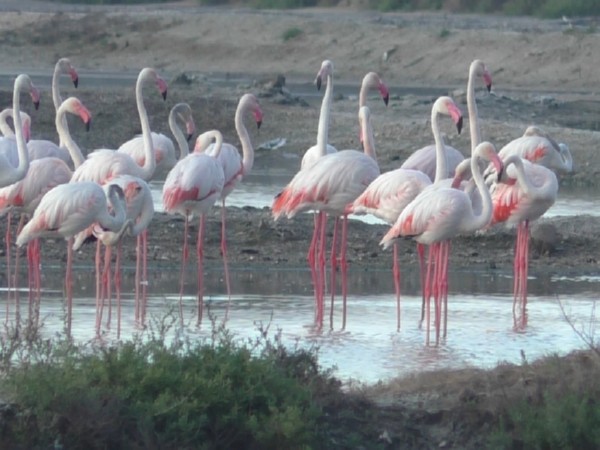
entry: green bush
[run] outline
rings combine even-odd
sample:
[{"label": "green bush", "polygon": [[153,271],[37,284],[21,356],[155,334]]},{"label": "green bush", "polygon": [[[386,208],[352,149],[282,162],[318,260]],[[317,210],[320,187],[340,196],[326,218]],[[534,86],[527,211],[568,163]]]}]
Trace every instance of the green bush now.
[{"label": "green bush", "polygon": [[303,30],[299,28],[295,27],[293,27],[288,29],[283,32],[282,37],[283,41],[286,42],[295,38],[303,34]]},{"label": "green bush", "polygon": [[499,430],[492,436],[490,444],[492,448],[505,449],[516,448],[539,449],[557,449],[576,448],[583,449],[600,448],[600,404],[598,400],[583,394],[566,393],[560,396],[545,395],[542,405],[534,405],[524,402],[511,409],[507,417],[500,426]]},{"label": "green bush", "polygon": [[11,426],[0,430],[0,442],[20,448],[48,448],[55,444],[68,448],[106,448],[115,449],[146,448],[304,448],[318,446],[320,409],[315,400],[321,385],[331,386],[331,379],[320,373],[315,352],[303,350],[288,351],[277,338],[273,340],[262,338],[254,342],[237,342],[221,329],[217,337],[200,342],[180,341],[167,345],[163,339],[136,340],[118,345],[93,347],[79,346],[66,342],[42,345],[42,351],[32,349],[27,363],[7,368],[2,395],[11,398],[20,410]]}]

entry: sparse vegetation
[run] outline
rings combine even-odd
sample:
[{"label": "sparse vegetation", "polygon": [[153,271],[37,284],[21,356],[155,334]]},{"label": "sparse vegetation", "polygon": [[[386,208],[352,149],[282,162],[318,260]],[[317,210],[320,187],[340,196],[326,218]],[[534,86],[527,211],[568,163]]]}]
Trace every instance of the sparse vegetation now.
[{"label": "sparse vegetation", "polygon": [[287,29],[283,32],[282,37],[283,41],[286,42],[302,35],[303,34],[303,30],[297,27],[294,27]]}]

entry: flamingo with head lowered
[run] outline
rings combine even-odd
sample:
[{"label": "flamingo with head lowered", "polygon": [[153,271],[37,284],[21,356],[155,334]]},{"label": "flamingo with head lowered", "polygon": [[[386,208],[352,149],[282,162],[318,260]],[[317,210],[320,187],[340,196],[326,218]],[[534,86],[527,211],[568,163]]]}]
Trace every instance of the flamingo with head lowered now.
[{"label": "flamingo with head lowered", "polygon": [[529,227],[530,222],[542,216],[554,203],[557,197],[558,189],[558,183],[557,178],[553,171],[541,165],[534,164],[516,155],[510,155],[504,162],[505,170],[501,179],[491,185],[490,189],[493,203],[493,212],[491,224],[505,223],[509,226],[517,225],[517,234],[514,259],[513,310],[514,326],[516,330],[523,330],[527,323],[526,307],[527,303],[527,286],[530,232]]},{"label": "flamingo with head lowered", "polygon": [[[435,313],[436,345],[439,344],[443,308],[444,314],[443,329],[446,336],[447,312],[446,300],[448,281],[448,260],[449,246],[440,246],[457,235],[471,233],[488,225],[491,219],[493,207],[491,197],[478,164],[482,158],[491,162],[496,166],[498,173],[502,172],[502,162],[498,157],[492,144],[484,141],[477,146],[471,159],[471,168],[476,185],[482,197],[483,207],[480,212],[474,211],[469,195],[462,191],[451,187],[439,187],[435,189],[426,189],[405,208],[394,225],[381,240],[381,245],[385,248],[391,246],[397,237],[413,237],[418,243],[438,247],[434,252],[430,251],[425,283],[423,287],[426,304],[426,316],[427,324],[426,343],[429,344],[430,317],[430,298],[433,293],[435,305]],[[435,268],[432,274],[433,264]]]}]

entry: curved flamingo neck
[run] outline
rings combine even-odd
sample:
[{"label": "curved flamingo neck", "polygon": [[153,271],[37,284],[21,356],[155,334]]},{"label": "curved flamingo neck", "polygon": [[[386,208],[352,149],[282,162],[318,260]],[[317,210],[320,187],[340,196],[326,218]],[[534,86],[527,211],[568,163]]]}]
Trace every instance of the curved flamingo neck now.
[{"label": "curved flamingo neck", "polygon": [[15,133],[8,124],[7,119],[9,117],[13,118],[13,113],[11,108],[6,108],[0,112],[0,133],[5,137],[13,137]]},{"label": "curved flamingo neck", "polygon": [[145,81],[151,79],[151,69],[143,69],[140,73],[136,85],[136,100],[141,126],[145,160],[143,166],[141,166],[140,177],[146,181],[151,179],[155,171],[156,165],[150,126],[146,108],[145,107],[143,97],[143,85]]},{"label": "curved flamingo neck", "polygon": [[368,107],[363,106],[360,111],[361,132],[363,139],[363,146],[365,154],[369,156],[374,160],[377,161],[373,131],[370,115]]},{"label": "curved flamingo neck", "polygon": [[15,82],[13,93],[13,118],[15,130],[15,137],[18,150],[19,162],[14,174],[15,178],[15,182],[23,178],[29,169],[29,155],[23,131],[20,106],[20,92],[29,88],[30,84],[29,77],[25,75],[19,75]]},{"label": "curved flamingo neck", "polygon": [[331,73],[327,75],[326,87],[321,106],[318,126],[317,135],[318,156],[321,157],[327,155],[328,134],[330,119],[330,112],[333,96],[333,74]]},{"label": "curved flamingo neck", "polygon": [[[52,87],[51,85],[52,97],[56,115],[62,103],[62,98],[60,94],[60,76],[63,72],[61,64],[61,59],[56,64],[54,70],[52,80]],[[63,139],[59,132],[59,147],[66,147],[66,144]],[[63,116],[63,123],[64,127],[68,132],[68,123],[66,117],[67,116]]]},{"label": "curved flamingo neck", "polygon": [[439,109],[436,103],[432,109],[431,118],[432,130],[435,142],[436,156],[436,169],[434,183],[436,183],[448,177],[447,160],[445,152],[445,144],[439,129]]},{"label": "curved flamingo neck", "polygon": [[482,202],[482,208],[479,215],[474,215],[471,207],[472,218],[468,222],[468,231],[475,231],[481,229],[489,223],[492,217],[493,207],[491,196],[489,191],[485,183],[479,162],[482,158],[479,151],[475,151],[473,156],[471,158],[471,169],[473,178],[481,196]]},{"label": "curved flamingo neck", "polygon": [[68,150],[76,170],[85,160],[80,148],[73,139],[67,126],[66,113],[70,112],[66,103],[62,104],[57,111],[55,122],[56,127],[60,140]]},{"label": "curved flamingo neck", "polygon": [[369,72],[363,79],[361,84],[361,88],[359,92],[359,109],[366,105],[367,99],[367,95],[370,88],[377,86],[377,75],[373,72]]},{"label": "curved flamingo neck", "polygon": [[242,98],[236,110],[235,119],[235,127],[239,137],[242,147],[242,170],[244,176],[248,174],[253,167],[254,157],[254,151],[249,134],[245,125],[243,117],[247,109],[247,102]]},{"label": "curved flamingo neck", "polygon": [[152,218],[154,214],[154,209],[152,196],[149,188],[148,187],[144,197],[143,208],[140,215],[138,217],[136,223],[132,227],[130,232],[132,236],[137,236],[146,229],[150,223]]},{"label": "curved flamingo neck", "polygon": [[467,106],[469,117],[469,124],[471,144],[471,152],[474,152],[475,148],[481,143],[481,134],[478,113],[475,96],[475,87],[476,69],[475,64],[472,64],[470,68],[467,87]]},{"label": "curved flamingo neck", "polygon": [[115,231],[122,232],[126,218],[126,214],[125,203],[123,199],[118,198],[117,194],[113,190],[109,190],[108,198],[107,199],[114,211],[114,216],[109,213],[108,209],[104,209],[98,221],[102,227],[111,231]]},{"label": "curved flamingo neck", "polygon": [[186,157],[189,153],[189,145],[187,140],[176,119],[177,115],[177,112],[175,108],[173,108],[169,115],[168,121],[170,129],[178,145],[180,152],[179,161]]}]

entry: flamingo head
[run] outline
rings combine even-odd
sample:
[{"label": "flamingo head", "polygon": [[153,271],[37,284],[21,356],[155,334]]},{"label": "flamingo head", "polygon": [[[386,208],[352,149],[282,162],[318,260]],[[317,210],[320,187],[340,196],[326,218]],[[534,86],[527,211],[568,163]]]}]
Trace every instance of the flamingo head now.
[{"label": "flamingo head", "polygon": [[68,58],[61,58],[57,63],[58,68],[61,72],[69,75],[76,89],[78,86],[78,74]]},{"label": "flamingo head", "polygon": [[503,174],[505,166],[503,162],[499,157],[496,152],[494,145],[489,142],[485,141],[477,146],[475,150],[477,156],[486,160],[490,162],[494,167],[497,174],[497,182],[501,181]]},{"label": "flamingo head", "polygon": [[446,105],[447,111],[450,116],[454,122],[456,126],[458,134],[460,134],[462,130],[463,122],[463,116],[461,111],[451,98],[449,101],[446,101]]},{"label": "flamingo head", "polygon": [[329,60],[324,60],[319,71],[315,80],[316,85],[318,90],[320,90],[322,85],[323,79],[327,80],[327,77],[333,75],[333,63]]},{"label": "flamingo head", "polygon": [[185,121],[186,129],[186,135],[187,141],[190,141],[196,130],[195,122],[194,122],[193,118],[190,114]]},{"label": "flamingo head", "polygon": [[379,90],[382,98],[386,106],[388,105],[389,101],[389,91],[386,85],[382,82],[379,87]]},{"label": "flamingo head", "polygon": [[489,93],[492,87],[492,80],[491,75],[483,61],[476,59],[471,63],[470,70],[470,75],[475,76],[482,77],[483,81]]},{"label": "flamingo head", "polygon": [[76,71],[72,66],[70,70],[69,69],[69,74],[73,83],[74,87],[77,88],[78,86],[78,74]]},{"label": "flamingo head", "polygon": [[167,100],[167,91],[168,89],[166,81],[157,75],[156,82],[157,87],[163,98],[163,100]]},{"label": "flamingo head", "polygon": [[251,94],[245,94],[240,101],[241,104],[243,101],[244,108],[249,109],[252,113],[254,117],[258,130],[262,126],[263,113],[258,101],[255,95]]},{"label": "flamingo head", "polygon": [[30,95],[32,99],[35,109],[38,110],[40,105],[40,94],[37,88],[32,84],[30,88]]},{"label": "flamingo head", "polygon": [[86,127],[86,131],[89,131],[91,126],[91,114],[89,110],[84,106],[82,102],[77,99],[73,97],[71,98],[75,100],[74,103],[74,113],[78,115],[84,123]]}]

